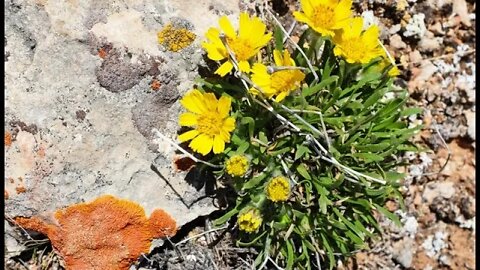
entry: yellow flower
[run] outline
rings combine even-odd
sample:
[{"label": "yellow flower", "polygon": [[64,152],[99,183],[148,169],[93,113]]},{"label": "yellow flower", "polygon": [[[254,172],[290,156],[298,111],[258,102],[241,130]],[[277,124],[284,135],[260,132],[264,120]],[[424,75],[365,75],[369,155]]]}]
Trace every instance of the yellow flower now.
[{"label": "yellow flower", "polygon": [[338,32],[333,39],[335,44],[334,53],[335,55],[344,57],[347,62],[352,63],[367,63],[374,58],[384,55],[384,53],[378,41],[379,33],[378,27],[374,25],[370,27],[362,33],[363,21],[362,17],[352,18],[349,25]]},{"label": "yellow flower", "polygon": [[[259,63],[255,63],[252,69],[252,80],[256,86],[260,88],[265,96],[269,98],[276,96],[275,101],[280,102],[293,91],[299,87],[301,82],[305,77],[304,73],[297,69],[289,69],[276,71],[270,74],[267,67]],[[276,50],[274,52],[274,61],[277,66],[295,66],[295,62],[290,56],[289,52],[286,50],[283,51],[283,57],[280,51]],[[250,90],[254,95],[259,93],[255,88]]]},{"label": "yellow flower", "polygon": [[289,198],[290,192],[290,183],[288,179],[282,176],[278,176],[271,179],[266,188],[267,196],[271,201],[276,202],[281,201],[285,201]]},{"label": "yellow flower", "polygon": [[334,31],[342,28],[347,24],[351,14],[352,0],[301,0],[301,7],[303,12],[294,12],[293,14],[297,21],[306,23],[317,32],[326,36],[336,36]]},{"label": "yellow flower", "polygon": [[[387,58],[385,58],[378,64],[378,68],[380,72],[383,72],[384,69],[392,65],[391,61]],[[400,71],[395,64],[388,72],[388,76],[393,77],[400,75]]]},{"label": "yellow flower", "polygon": [[258,210],[256,209],[250,209],[246,211],[243,211],[245,212],[239,214],[237,222],[239,226],[240,230],[250,233],[257,231],[260,226],[262,222],[262,218]]},{"label": "yellow flower", "polygon": [[230,158],[226,161],[225,166],[226,172],[232,176],[244,176],[247,171],[249,166],[249,162],[247,158],[245,156],[241,155],[235,155]]},{"label": "yellow flower", "polygon": [[[265,34],[266,26],[259,18],[254,16],[251,19],[247,13],[241,13],[240,16],[238,34],[234,29],[231,23],[225,15],[219,19],[219,24],[222,31],[225,35],[225,41],[238,62],[239,68],[242,72],[250,73],[250,64],[248,60],[257,54],[261,48],[265,46],[270,40],[273,34],[269,33]],[[211,60],[218,61],[227,59],[216,71],[215,73],[223,77],[233,69],[233,62],[228,53],[227,49],[220,36],[220,30],[216,28],[210,28],[205,35],[209,42],[203,42],[202,47],[207,51],[207,55]]]},{"label": "yellow flower", "polygon": [[207,155],[212,149],[215,154],[222,153],[225,149],[225,143],[230,141],[230,132],[235,129],[235,119],[229,116],[231,105],[231,98],[223,96],[218,100],[213,93],[203,93],[198,90],[193,89],[184,96],[180,102],[190,112],[182,113],[179,118],[179,124],[182,126],[189,126],[195,128],[182,134],[178,137],[181,142],[192,140],[189,145],[190,148],[203,155]]}]

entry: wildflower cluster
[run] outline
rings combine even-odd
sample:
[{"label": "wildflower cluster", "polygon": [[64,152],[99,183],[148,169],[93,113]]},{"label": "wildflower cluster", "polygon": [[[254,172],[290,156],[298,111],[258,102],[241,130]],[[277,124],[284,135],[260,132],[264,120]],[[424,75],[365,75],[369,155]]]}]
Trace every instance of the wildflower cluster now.
[{"label": "wildflower cluster", "polygon": [[293,42],[271,12],[268,23],[242,12],[240,16],[237,30],[225,15],[219,21],[219,28],[210,28],[202,45],[214,66],[210,75],[199,79],[195,87],[182,98],[181,103],[187,111],[180,115],[179,124],[188,128],[178,138],[180,142],[190,141],[188,146],[216,177],[231,188],[230,207],[216,224],[235,221],[240,231],[238,245],[257,247],[259,251],[255,264],[259,266],[270,261],[287,269],[333,268],[338,254],[348,256],[355,250],[366,247],[365,241],[380,231],[374,212],[380,212],[398,223],[398,218],[383,207],[387,199],[397,199],[402,206],[401,195],[398,188],[404,175],[396,172],[402,152],[419,150],[407,140],[422,127],[408,128],[405,117],[421,112],[417,108],[404,109],[407,93],[393,85],[393,78],[398,72],[378,39],[379,31],[377,25],[364,29],[362,18],[352,16],[351,0],[301,0],[302,10],[293,14],[296,20],[309,26],[301,35],[297,43]]}]

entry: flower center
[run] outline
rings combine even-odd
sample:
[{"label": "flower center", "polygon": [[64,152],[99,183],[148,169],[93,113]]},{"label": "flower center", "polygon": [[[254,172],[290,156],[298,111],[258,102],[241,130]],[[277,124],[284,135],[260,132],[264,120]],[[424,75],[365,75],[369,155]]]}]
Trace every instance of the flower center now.
[{"label": "flower center", "polygon": [[220,134],[221,128],[221,124],[224,120],[216,114],[211,112],[207,112],[205,113],[204,113],[198,117],[198,123],[196,128],[199,132],[207,135],[212,136]]},{"label": "flower center", "polygon": [[316,27],[325,28],[323,29],[328,29],[332,27],[334,23],[334,17],[335,13],[333,8],[329,6],[319,4],[321,5],[314,7],[312,18],[313,16],[313,22]]},{"label": "flower center", "polygon": [[255,51],[253,47],[247,40],[239,38],[235,38],[237,39],[227,39],[227,42],[230,49],[231,49],[235,56],[238,61],[245,61],[252,57],[255,53]]},{"label": "flower center", "polygon": [[298,80],[296,75],[295,70],[282,70],[280,71],[274,72],[271,77],[271,87],[279,92],[286,91],[290,91],[296,88]]},{"label": "flower center", "polygon": [[287,179],[283,177],[276,177],[271,180],[271,181],[267,186],[267,194],[270,200],[275,201],[273,202],[281,201],[285,201],[288,199],[290,192],[290,187],[289,183]]},{"label": "flower center", "polygon": [[248,159],[242,156],[233,156],[233,157],[226,161],[226,172],[233,176],[243,176],[246,172],[248,169]]},{"label": "flower center", "polygon": [[350,58],[356,61],[361,60],[359,59],[365,58],[364,57],[366,53],[366,49],[362,42],[362,41],[359,37],[355,37],[349,39],[342,42],[342,49],[344,52],[347,58]]}]

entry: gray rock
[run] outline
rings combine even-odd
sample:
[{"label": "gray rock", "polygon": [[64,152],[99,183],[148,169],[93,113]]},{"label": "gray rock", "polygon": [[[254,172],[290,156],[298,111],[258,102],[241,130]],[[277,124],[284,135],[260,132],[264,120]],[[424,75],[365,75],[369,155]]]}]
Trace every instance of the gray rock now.
[{"label": "gray rock", "polygon": [[411,267],[414,253],[415,252],[414,247],[415,246],[414,239],[408,237],[404,237],[404,238],[397,242],[393,243],[393,247],[392,256],[394,260],[402,265],[403,267],[407,268]]},{"label": "gray rock", "polygon": [[475,128],[475,112],[469,110],[467,111],[463,111],[463,115],[464,114],[467,121],[467,133],[470,138],[474,140],[475,140],[476,129]]},{"label": "gray rock", "polygon": [[455,193],[455,189],[454,184],[453,182],[443,182],[435,183],[431,182],[426,185],[422,195],[423,200],[429,203],[431,203],[435,198],[440,197],[444,199],[448,199],[452,198]]},{"label": "gray rock", "polygon": [[[120,0],[108,4],[94,0],[74,1],[18,0],[5,3],[6,24],[5,29],[5,50],[9,52],[5,65],[5,113],[6,131],[13,135],[13,144],[5,150],[5,176],[13,181],[5,181],[5,187],[10,196],[5,205],[6,214],[12,217],[41,215],[80,202],[89,201],[106,194],[135,201],[144,207],[147,215],[157,208],[165,209],[181,226],[201,215],[206,215],[215,210],[205,184],[198,181],[199,176],[205,176],[203,172],[193,171],[189,173],[176,170],[173,161],[177,156],[173,148],[162,147],[163,153],[159,156],[157,140],[149,133],[152,128],[157,128],[165,135],[174,139],[178,129],[177,118],[181,108],[177,98],[191,88],[199,65],[204,64],[200,44],[208,27],[218,26],[218,17],[226,14],[235,19],[239,12],[236,2],[225,2],[220,8],[210,9],[217,4],[209,0],[187,1]],[[164,51],[158,43],[156,33],[173,18],[187,22],[198,38],[188,47],[177,53]],[[7,250],[13,254],[19,253],[17,235],[12,227],[6,226]],[[163,85],[156,93],[150,89],[150,82],[155,77]]]}]

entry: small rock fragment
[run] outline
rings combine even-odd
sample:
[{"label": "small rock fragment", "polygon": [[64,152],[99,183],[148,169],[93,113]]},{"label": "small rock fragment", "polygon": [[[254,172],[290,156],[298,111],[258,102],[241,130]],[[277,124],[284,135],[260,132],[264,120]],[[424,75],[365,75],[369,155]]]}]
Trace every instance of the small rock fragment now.
[{"label": "small rock fragment", "polygon": [[450,199],[455,194],[455,190],[454,183],[452,182],[446,182],[434,183],[432,182],[427,184],[423,192],[422,197],[425,202],[430,203],[437,197],[440,197],[446,199]]},{"label": "small rock fragment", "polygon": [[413,238],[405,237],[399,241],[394,243],[393,245],[393,249],[392,256],[393,254],[393,259],[399,263],[404,267],[407,268],[411,267],[414,253],[414,242]]},{"label": "small rock fragment", "polygon": [[390,46],[396,49],[403,49],[407,47],[406,43],[402,41],[402,39],[400,35],[396,34],[394,35],[393,35],[389,38],[389,42]]},{"label": "small rock fragment", "polygon": [[467,111],[463,111],[463,115],[464,114],[467,121],[467,133],[470,138],[474,140],[475,140],[475,135],[476,131],[475,126],[475,112],[469,110]]},{"label": "small rock fragment", "polygon": [[470,27],[471,25],[470,17],[468,11],[467,4],[465,0],[453,0],[453,3],[452,12],[460,17],[460,20],[465,26]]}]

